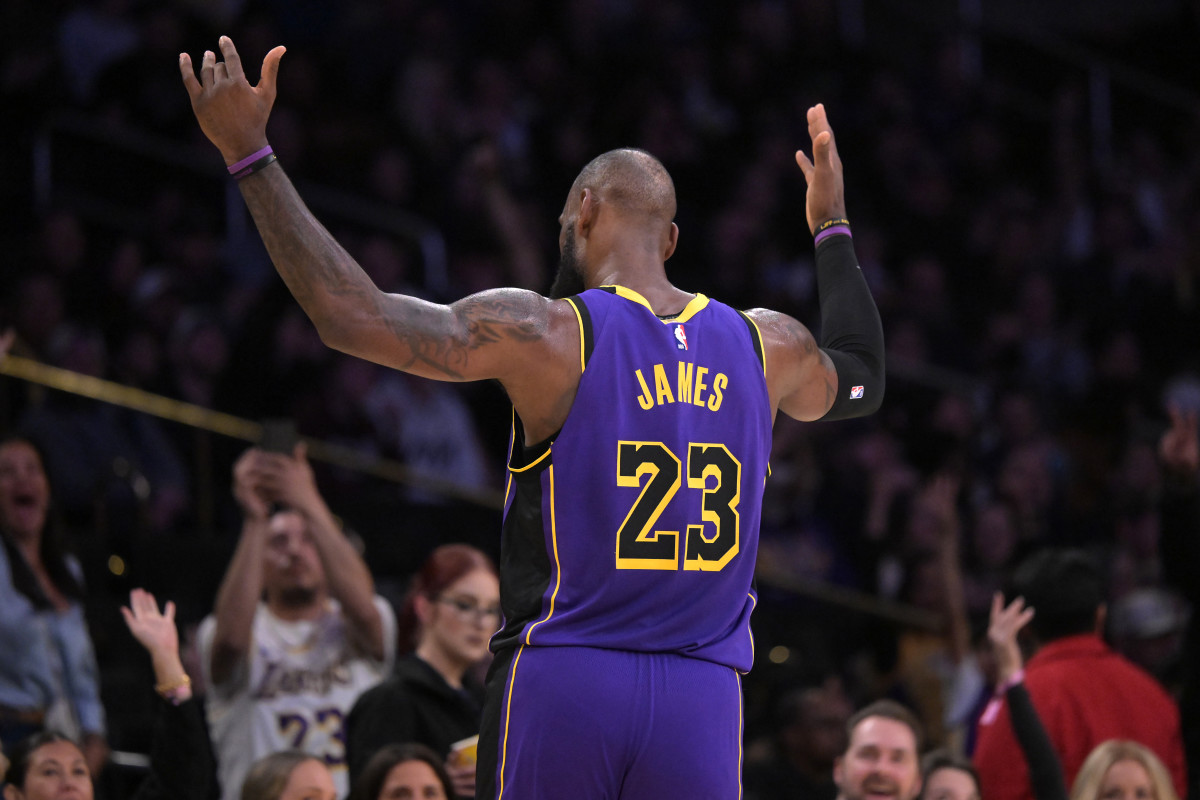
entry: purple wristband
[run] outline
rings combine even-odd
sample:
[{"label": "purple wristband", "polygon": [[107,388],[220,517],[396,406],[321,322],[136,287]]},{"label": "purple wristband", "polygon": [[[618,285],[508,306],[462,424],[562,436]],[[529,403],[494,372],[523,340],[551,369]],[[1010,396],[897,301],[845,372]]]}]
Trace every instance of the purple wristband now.
[{"label": "purple wristband", "polygon": [[845,225],[836,225],[819,232],[814,239],[814,246],[818,245],[823,241],[833,235],[842,235],[851,236],[851,231],[849,227]]},{"label": "purple wristband", "polygon": [[234,175],[259,159],[273,153],[272,146],[268,145],[263,148],[228,167],[228,172],[232,175]]}]

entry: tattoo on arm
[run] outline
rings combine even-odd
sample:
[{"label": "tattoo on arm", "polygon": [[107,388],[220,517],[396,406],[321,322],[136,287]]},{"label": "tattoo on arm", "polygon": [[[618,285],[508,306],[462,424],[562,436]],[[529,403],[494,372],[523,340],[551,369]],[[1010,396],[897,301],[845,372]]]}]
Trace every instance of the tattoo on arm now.
[{"label": "tattoo on arm", "polygon": [[305,206],[281,167],[274,167],[240,183],[243,196],[274,264],[292,293],[319,326],[323,321],[320,317],[322,295],[331,295],[338,298],[364,299],[376,289],[367,275]]},{"label": "tattoo on arm", "polygon": [[398,368],[435,377],[463,380],[467,375],[471,353],[507,341],[534,342],[545,332],[546,318],[545,299],[528,291],[504,290],[464,299],[448,308],[415,298],[381,292],[362,269],[307,208],[281,168],[271,167],[240,183],[240,188],[278,273],[326,341],[335,340],[366,318],[378,323],[393,336],[397,345],[356,354],[386,362]]},{"label": "tattoo on arm", "polygon": [[380,308],[380,314],[396,337],[408,347],[410,356],[400,368],[408,370],[423,366],[449,378],[462,380],[472,352],[507,341],[530,342],[538,340],[544,331],[544,309],[537,308],[542,299],[528,293],[506,293],[502,296],[470,297],[451,305],[453,318],[427,321],[419,319],[422,313],[429,315],[428,308],[416,304],[402,303],[391,309]]}]

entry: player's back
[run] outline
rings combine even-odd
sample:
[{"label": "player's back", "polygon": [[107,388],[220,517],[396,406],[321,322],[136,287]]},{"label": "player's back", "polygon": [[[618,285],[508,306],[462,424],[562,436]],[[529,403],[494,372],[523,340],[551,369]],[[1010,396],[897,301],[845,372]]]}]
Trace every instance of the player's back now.
[{"label": "player's back", "polygon": [[753,659],[748,620],[755,601],[752,583],[772,423],[758,331],[746,316],[700,294],[675,318],[659,319],[641,296],[621,287],[603,287],[570,299],[579,314],[584,368],[575,402],[560,432],[548,446],[514,447],[506,496],[501,572],[506,625],[494,642],[497,648],[516,645],[577,645],[650,652],[676,652],[748,670]]}]

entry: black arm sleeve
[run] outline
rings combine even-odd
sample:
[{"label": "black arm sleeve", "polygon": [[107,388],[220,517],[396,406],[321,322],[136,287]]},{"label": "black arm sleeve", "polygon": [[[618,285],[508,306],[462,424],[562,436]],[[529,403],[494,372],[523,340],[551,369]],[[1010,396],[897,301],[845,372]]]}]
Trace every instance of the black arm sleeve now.
[{"label": "black arm sleeve", "polygon": [[1015,736],[1024,754],[1028,766],[1031,785],[1036,800],[1067,800],[1068,796],[1060,762],[1026,687],[1021,682],[1008,689],[1005,695]]},{"label": "black arm sleeve", "polygon": [[134,800],[208,800],[217,796],[216,768],[202,706],[199,700],[193,697],[177,705],[156,697],[157,705],[154,742],[152,747],[150,773],[133,796]]},{"label": "black arm sleeve", "polygon": [[885,390],[884,341],[880,316],[858,263],[850,236],[833,235],[816,245],[816,263],[821,321],[819,345],[832,361],[838,374],[838,390],[831,408],[821,419],[836,420],[868,415],[880,408]]}]

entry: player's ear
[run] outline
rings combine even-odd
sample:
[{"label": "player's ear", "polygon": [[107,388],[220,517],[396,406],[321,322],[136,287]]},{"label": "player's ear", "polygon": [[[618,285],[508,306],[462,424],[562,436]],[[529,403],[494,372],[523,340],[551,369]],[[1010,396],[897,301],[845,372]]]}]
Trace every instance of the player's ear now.
[{"label": "player's ear", "polygon": [[676,223],[671,222],[667,237],[667,241],[663,258],[664,261],[669,260],[675,251],[678,241],[679,229]]},{"label": "player's ear", "polygon": [[579,233],[585,237],[590,230],[596,219],[598,208],[598,204],[596,196],[590,188],[584,188],[582,191],[579,214],[577,218],[577,224],[579,227]]},{"label": "player's ear", "polygon": [[843,756],[839,755],[835,759],[833,767],[833,779],[835,783],[840,789],[842,785],[844,776],[843,761]]}]

